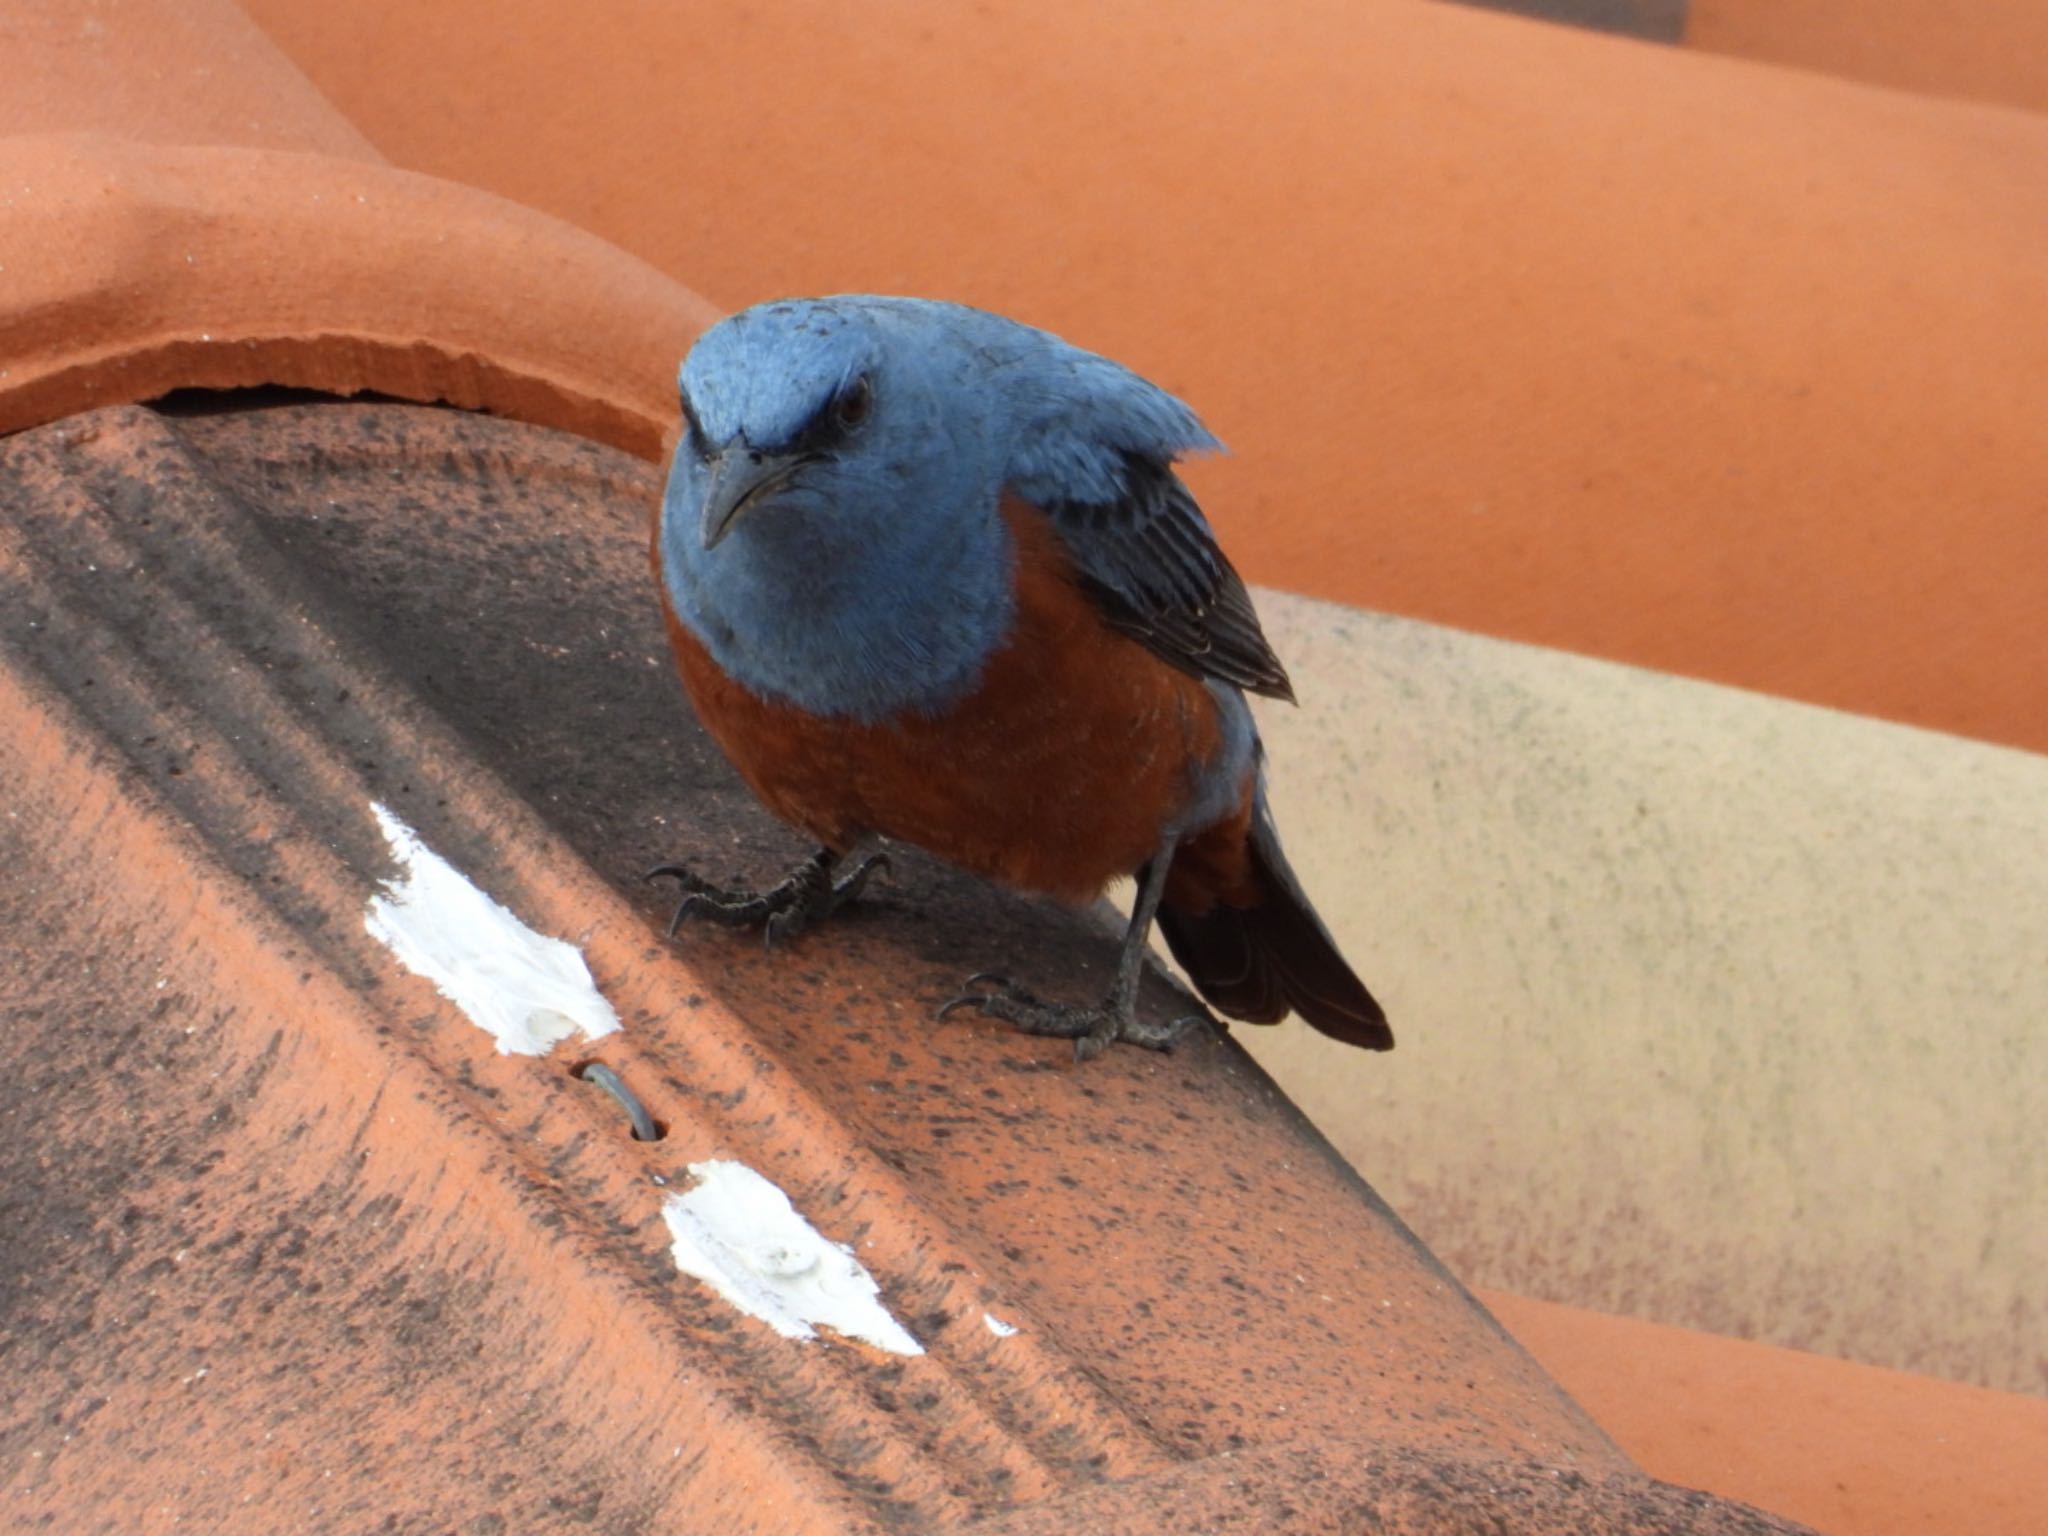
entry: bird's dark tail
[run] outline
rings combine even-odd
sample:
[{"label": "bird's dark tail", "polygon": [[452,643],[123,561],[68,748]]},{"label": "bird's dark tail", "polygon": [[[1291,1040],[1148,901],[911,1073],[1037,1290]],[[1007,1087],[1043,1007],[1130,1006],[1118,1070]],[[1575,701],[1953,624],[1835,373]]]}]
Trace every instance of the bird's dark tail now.
[{"label": "bird's dark tail", "polygon": [[1171,952],[1202,996],[1228,1016],[1255,1023],[1276,1023],[1292,1010],[1323,1034],[1366,1049],[1387,1050],[1395,1043],[1383,1010],[1343,958],[1286,861],[1261,787],[1256,797],[1249,835],[1250,855],[1261,898],[1246,908],[1217,904],[1197,917],[1162,906],[1156,920]]}]

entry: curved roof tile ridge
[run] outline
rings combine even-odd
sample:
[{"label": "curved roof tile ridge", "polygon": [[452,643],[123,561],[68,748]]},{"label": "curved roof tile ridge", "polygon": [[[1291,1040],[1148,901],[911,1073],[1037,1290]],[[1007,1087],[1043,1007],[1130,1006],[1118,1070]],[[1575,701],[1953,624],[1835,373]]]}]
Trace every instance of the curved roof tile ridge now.
[{"label": "curved roof tile ridge", "polygon": [[444,402],[559,427],[652,455],[670,414],[674,363],[716,311],[671,278],[574,226],[475,189],[390,167],[230,0],[135,0],[118,8],[26,0],[2,22],[15,86],[0,103],[0,433],[105,404],[150,399],[174,388],[278,385]]},{"label": "curved roof tile ridge", "polygon": [[[663,853],[766,866],[782,843],[693,726],[665,666],[642,553],[653,471],[598,445],[491,419],[397,405],[323,405],[179,419],[124,406],[0,442],[0,771],[15,788],[0,842],[13,876],[0,891],[0,990],[24,1025],[2,1038],[0,1188],[23,1191],[10,1240],[23,1259],[11,1377],[24,1414],[5,1440],[55,1444],[9,1492],[15,1509],[153,1530],[196,1519],[221,1530],[358,1529],[379,1517],[463,1528],[772,1531],[1276,1530],[1788,1532],[1785,1522],[1645,1479],[1428,1254],[1231,1042],[1208,1033],[1168,1057],[1116,1051],[1078,1071],[1058,1044],[926,1020],[926,1004],[994,952],[1091,984],[1110,961],[1107,935],[914,858],[858,916],[780,955],[723,933],[661,939],[662,899],[630,876]],[[427,849],[465,905],[455,929],[544,1033],[583,1035],[525,1055],[476,1028],[476,1005],[391,940],[391,908],[416,900]],[[808,1337],[761,1298],[798,1292],[826,1265],[843,1308]],[[644,1143],[576,1068],[609,1065],[667,1133]],[[725,1252],[724,1284],[677,1247],[688,1234]],[[564,976],[607,1000],[601,1017],[565,1000]],[[553,940],[545,985],[522,932]],[[738,1215],[691,1196],[724,1181]]]},{"label": "curved roof tile ridge", "polygon": [[145,400],[179,387],[296,386],[343,394],[365,391],[469,407],[562,428],[652,457],[667,423],[675,362],[716,311],[671,279],[595,237],[486,193],[371,162],[288,151],[234,147],[168,147],[97,136],[53,135],[0,140],[0,433],[109,403]]},{"label": "curved roof tile ridge", "polygon": [[469,187],[391,167],[230,0],[137,0],[119,7],[26,0],[4,22],[15,83],[0,111],[0,433],[184,387],[271,385],[438,401],[559,427],[652,456],[671,415],[675,361],[718,312],[674,280],[579,228]]},{"label": "curved roof tile ridge", "polygon": [[658,450],[676,358],[716,312],[678,283],[580,229],[465,186],[392,168],[228,0],[137,0],[119,7],[26,0],[0,26],[10,46],[10,85],[0,115],[0,433],[190,385],[283,385],[444,401],[561,427],[650,455]]}]

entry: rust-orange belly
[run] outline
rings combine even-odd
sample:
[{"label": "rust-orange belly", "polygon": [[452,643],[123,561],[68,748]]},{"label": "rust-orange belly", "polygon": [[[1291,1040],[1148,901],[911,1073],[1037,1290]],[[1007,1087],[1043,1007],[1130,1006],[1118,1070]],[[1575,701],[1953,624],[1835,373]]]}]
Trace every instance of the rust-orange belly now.
[{"label": "rust-orange belly", "polygon": [[[840,851],[870,832],[916,844],[968,870],[1019,887],[1083,900],[1153,856],[1163,830],[1187,804],[1195,774],[1221,747],[1216,706],[1204,685],[1108,627],[1076,579],[1050,524],[1025,506],[1005,507],[1017,550],[1018,610],[1014,634],[989,661],[979,690],[942,714],[873,724],[822,718],[758,697],[729,678],[671,611],[667,625],[679,668],[699,716],[748,784],[771,811]],[[1243,816],[1205,834],[1176,865],[1177,905],[1203,907],[1243,876]]]}]

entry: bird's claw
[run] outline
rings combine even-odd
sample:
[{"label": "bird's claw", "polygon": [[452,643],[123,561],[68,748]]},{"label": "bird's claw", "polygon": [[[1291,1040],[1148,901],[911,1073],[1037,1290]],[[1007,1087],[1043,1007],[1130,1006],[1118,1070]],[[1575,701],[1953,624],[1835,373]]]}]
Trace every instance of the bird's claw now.
[{"label": "bird's claw", "polygon": [[1029,994],[1013,986],[1006,976],[992,970],[974,973],[963,982],[961,992],[939,1007],[933,1015],[934,1022],[944,1022],[954,1009],[971,1005],[979,1007],[987,995],[972,989],[983,983],[990,983],[996,988],[1020,998],[1031,998]]},{"label": "bird's claw", "polygon": [[[967,979],[962,991],[939,1008],[934,1018],[942,1021],[957,1008],[973,1006],[982,1016],[1007,1023],[1022,1033],[1072,1040],[1076,1061],[1088,1060],[1119,1040],[1161,1052],[1169,1051],[1191,1028],[1208,1021],[1205,1014],[1185,1015],[1160,1025],[1138,1017],[1134,1000],[1112,996],[1099,1005],[1071,1005],[1046,1002],[994,972],[981,972]],[[992,983],[990,991],[971,990],[983,982]]]},{"label": "bird's claw", "polygon": [[834,910],[857,897],[872,876],[879,875],[886,879],[893,878],[893,864],[887,853],[877,852],[867,856],[847,874],[831,885],[831,904],[826,910]]},{"label": "bird's claw", "polygon": [[685,891],[667,924],[666,933],[672,939],[685,919],[700,916],[729,927],[762,926],[764,945],[771,948],[792,939],[857,896],[872,875],[892,869],[886,853],[870,854],[844,876],[834,879],[836,858],[822,849],[767,891],[756,893],[731,890],[709,883],[681,864],[661,864],[647,871],[643,879],[674,878]]}]

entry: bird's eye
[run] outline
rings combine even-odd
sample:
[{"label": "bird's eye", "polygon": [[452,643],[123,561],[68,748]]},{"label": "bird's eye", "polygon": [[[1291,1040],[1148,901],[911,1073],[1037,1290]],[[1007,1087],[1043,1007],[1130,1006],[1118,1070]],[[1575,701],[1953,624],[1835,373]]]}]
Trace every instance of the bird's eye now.
[{"label": "bird's eye", "polygon": [[862,373],[840,390],[833,404],[834,420],[842,431],[852,431],[864,424],[872,413],[874,400],[872,383],[868,375]]}]

